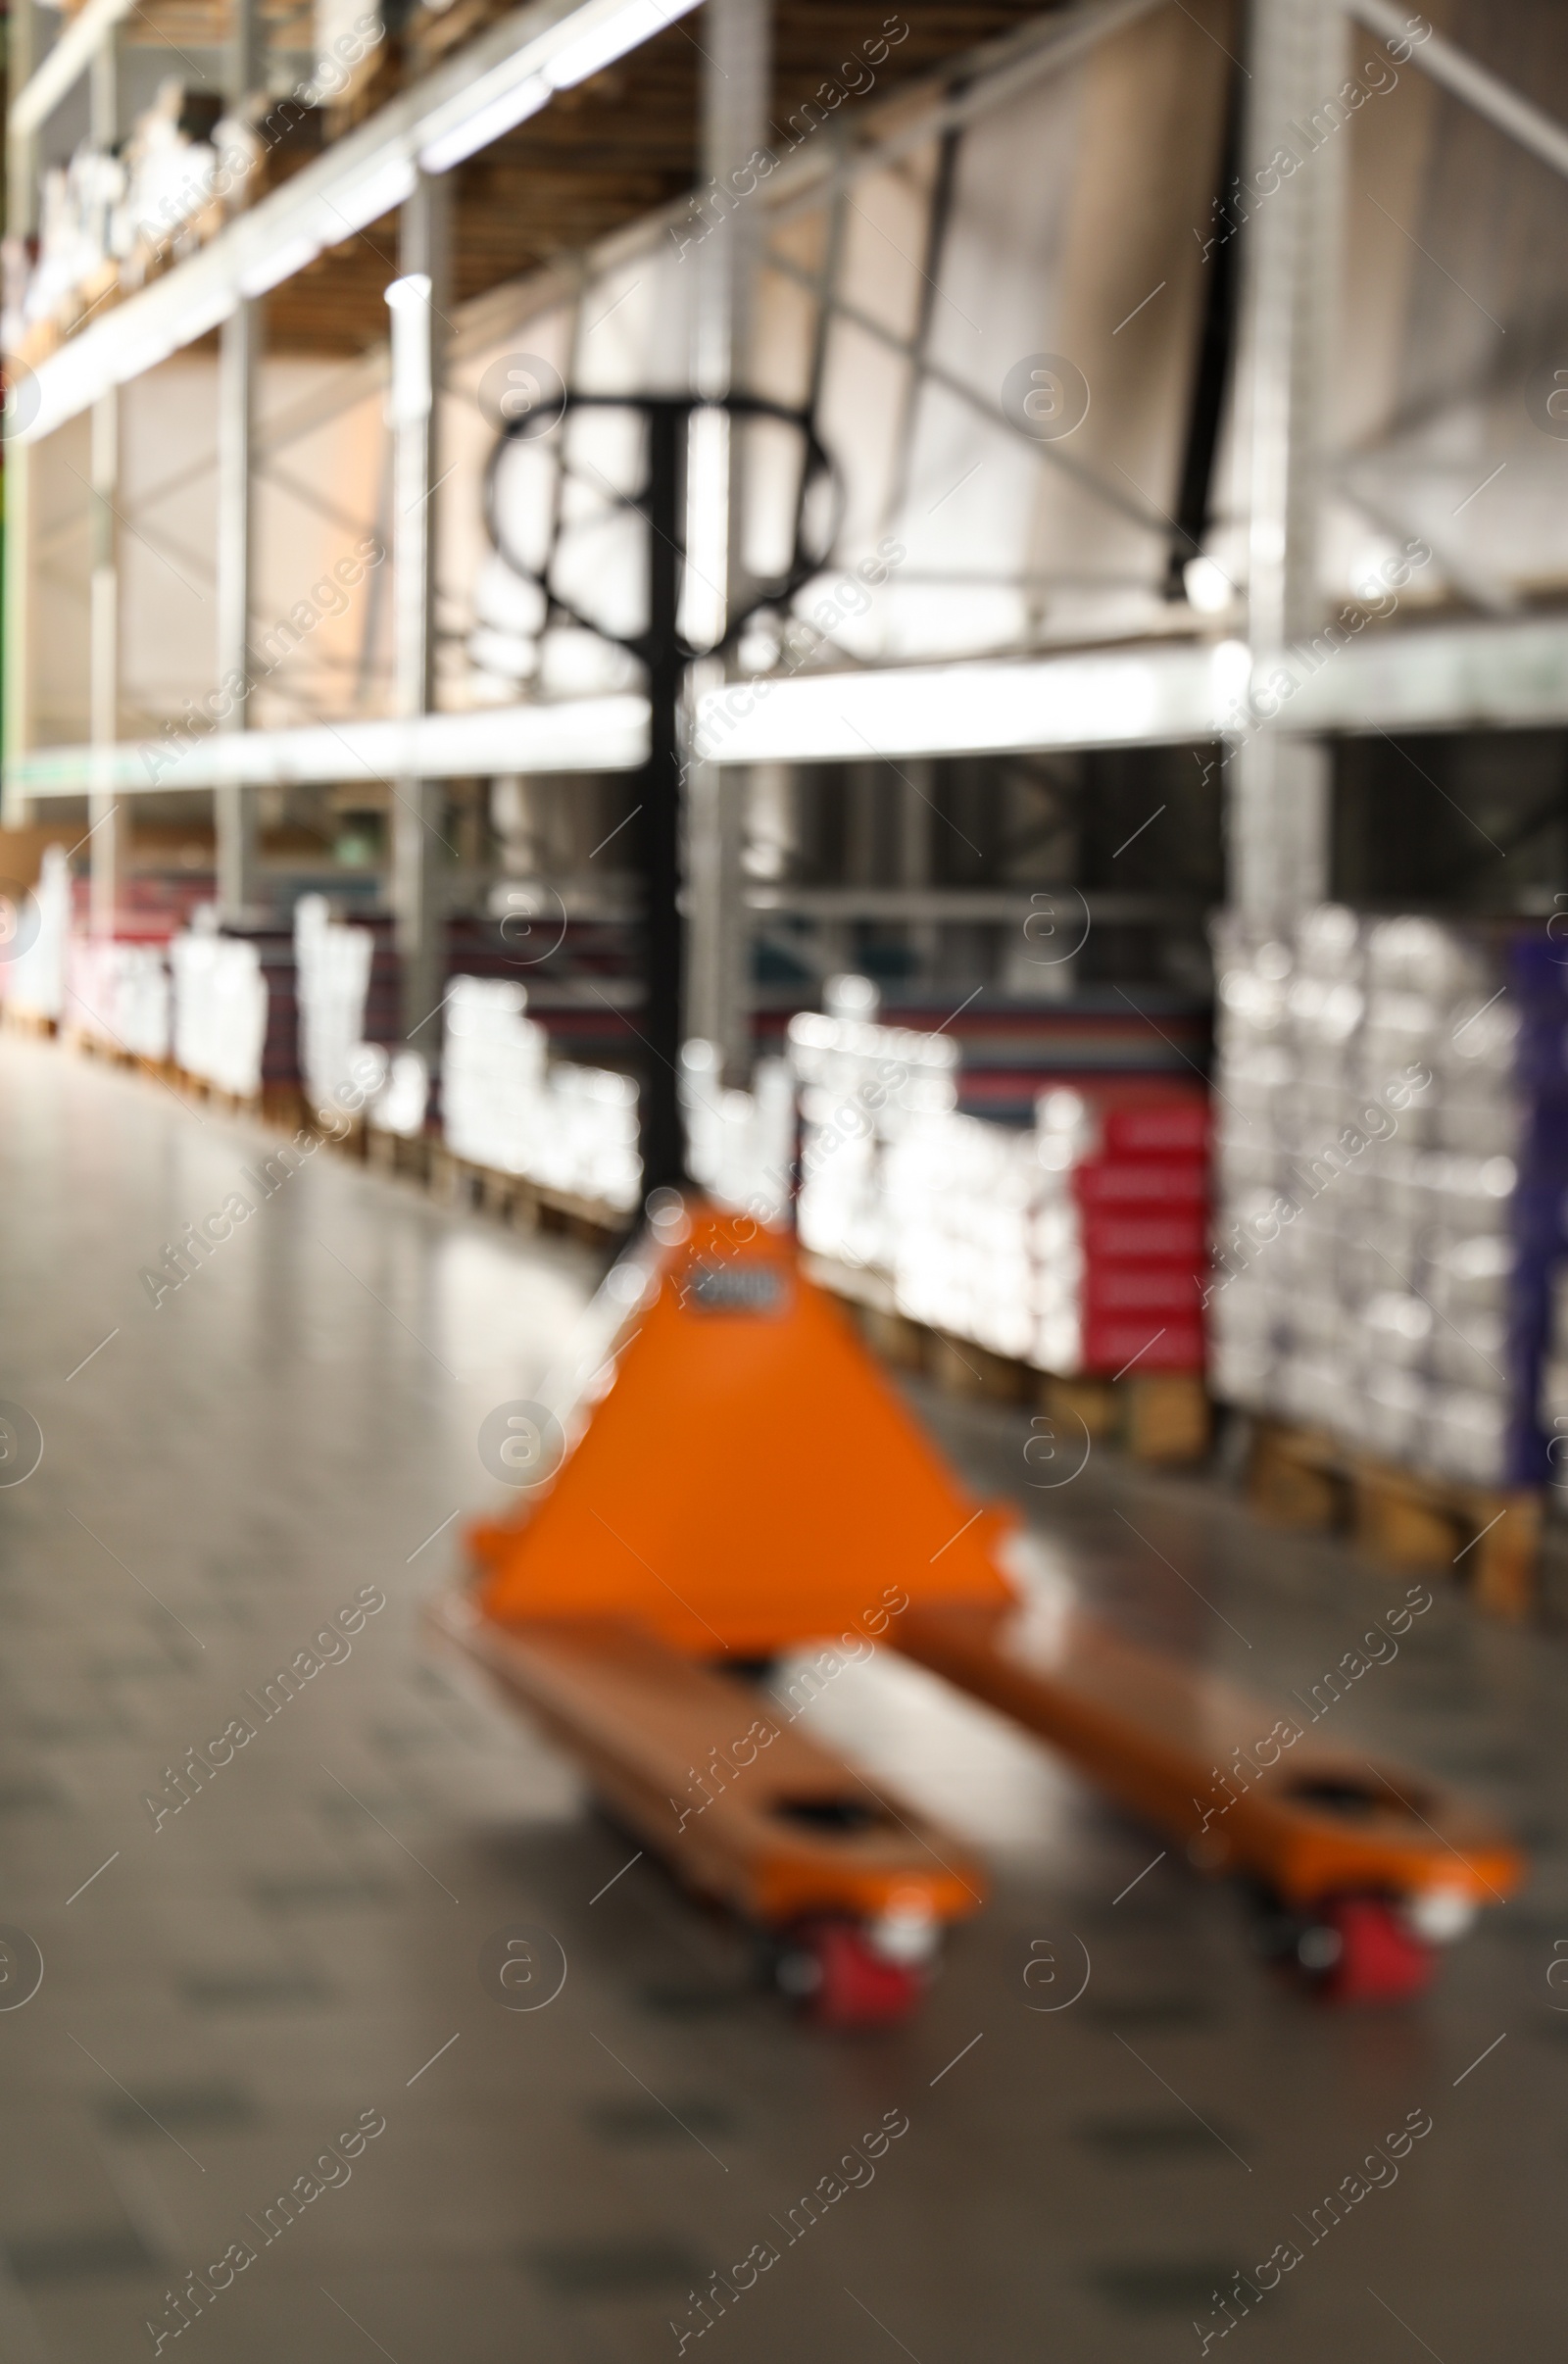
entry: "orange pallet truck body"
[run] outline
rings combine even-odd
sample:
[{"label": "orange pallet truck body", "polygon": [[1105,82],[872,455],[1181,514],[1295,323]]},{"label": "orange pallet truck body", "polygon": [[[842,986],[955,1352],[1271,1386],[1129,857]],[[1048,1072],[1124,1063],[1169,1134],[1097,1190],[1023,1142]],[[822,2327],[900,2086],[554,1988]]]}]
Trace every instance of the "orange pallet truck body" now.
[{"label": "orange pallet truck body", "polygon": [[1082,1612],[1023,1594],[998,1558],[1013,1516],[967,1501],[831,1299],[802,1272],[792,1241],[690,1200],[652,1239],[620,1260],[595,1303],[599,1338],[558,1392],[564,1457],[514,1517],[470,1532],[475,1585],[436,1604],[434,1622],[581,1762],[601,1798],[686,1884],[777,1937],[781,1980],[831,2021],[890,2016],[915,1999],[938,1933],[979,1905],[984,1884],[963,1844],[808,1739],[746,1676],[778,1653],[823,1643],[858,1657],[875,1637],[997,1708],[1059,1749],[1118,1802],[1177,1844],[1200,1868],[1242,1873],[1270,1902],[1301,1964],[1342,1998],[1410,1992],[1426,1978],[1435,1941],[1517,1884],[1522,1868],[1511,1843],[1455,1796],[1418,1773],[1333,1748],[1202,1672],[1123,1640]]}]

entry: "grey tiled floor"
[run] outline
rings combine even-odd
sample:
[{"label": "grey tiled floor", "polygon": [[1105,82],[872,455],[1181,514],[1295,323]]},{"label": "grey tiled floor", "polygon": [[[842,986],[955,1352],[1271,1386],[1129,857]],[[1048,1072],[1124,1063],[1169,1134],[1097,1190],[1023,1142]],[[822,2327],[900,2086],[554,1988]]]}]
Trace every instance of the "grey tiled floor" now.
[{"label": "grey tiled floor", "polygon": [[[1431,1999],[1395,2016],[1330,2017],[1259,1975],[1237,1899],[1162,1863],[1113,1904],[1156,1847],[998,1722],[885,1660],[844,1676],[817,1708],[824,1728],[971,1835],[996,1866],[997,1894],[911,2028],[861,2042],[810,2035],[750,1985],[746,1945],[639,1863],[591,1903],[629,1852],[558,1758],[425,1658],[417,1607],[459,1554],[451,1517],[491,1500],[473,1441],[486,1410],[536,1386],[594,1275],[576,1251],[534,1249],[320,1156],[155,1312],[136,1276],[181,1223],[218,1207],[263,1141],[136,1081],[0,1036],[0,1396],[27,1406],[46,1438],[37,1474],[0,1496],[0,1916],[42,1946],[43,1986],[0,2024],[0,2357],[89,2364],[153,2354],[172,2287],[243,2237],[260,2254],[179,2336],[217,2364],[346,2364],[380,2353],[399,2364],[635,2363],[676,2355],[691,2281],[772,2239],[782,2256],[704,2336],[744,2364],[1153,2359],[1197,2354],[1216,2274],[1254,2265],[1413,2108],[1431,2110],[1434,2133],[1236,2329],[1230,2357],[1376,2364],[1546,2353],[1562,2318],[1559,2225],[1568,2032],[1544,1974],[1568,1919],[1563,1784],[1568,1657],[1557,1639],[1480,1628],[1448,1594],[1343,1709],[1344,1731],[1459,1774],[1530,1829],[1536,1885],[1458,1949]],[[1028,1495],[1020,1418],[920,1399],[974,1484],[1022,1499],[1062,1570],[1117,1615],[1284,1699],[1347,1650],[1390,1587],[1334,1546],[1265,1535],[1207,1481],[1134,1475],[1099,1458],[1060,1495]],[[143,1798],[366,1583],[389,1605],[180,1812],[155,1830]],[[535,2015],[496,2009],[475,1974],[484,1939],[520,1920],[554,1929],[570,1962],[561,1998]],[[791,2246],[776,2222],[887,2109],[907,2111],[909,2134]],[[251,2224],[365,2110],[386,2130],[270,2243]],[[1021,1970],[1038,1936],[1093,1963],[1083,1999],[1058,2014],[1032,2012]]]}]

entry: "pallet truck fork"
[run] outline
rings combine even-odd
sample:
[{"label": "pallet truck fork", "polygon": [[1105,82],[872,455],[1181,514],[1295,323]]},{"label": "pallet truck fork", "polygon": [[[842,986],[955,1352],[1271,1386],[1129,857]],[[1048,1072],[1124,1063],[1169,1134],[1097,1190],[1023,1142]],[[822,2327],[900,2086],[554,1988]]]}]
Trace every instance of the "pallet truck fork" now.
[{"label": "pallet truck fork", "polygon": [[835,1304],[801,1268],[792,1241],[687,1197],[614,1266],[592,1309],[598,1339],[547,1406],[562,1423],[563,1458],[514,1517],[470,1531],[474,1585],[434,1604],[433,1625],[580,1762],[601,1798],[687,1885],[771,1936],[781,1984],[829,2025],[898,2018],[917,2001],[944,1927],[979,1908],[985,1884],[961,1841],[868,1783],[741,1677],[784,1651],[829,1641],[838,1662],[880,1641],[1001,1711],[1062,1752],[1120,1804],[1169,1838],[1201,1870],[1240,1874],[1269,1901],[1276,1944],[1335,2000],[1388,1999],[1415,1992],[1431,1974],[1437,1943],[1519,1883],[1522,1863],[1505,1835],[1426,1776],[1326,1747],[1203,1673],[1124,1640],[1073,1607],[1024,1597],[1000,1560],[1012,1516],[966,1501]]}]

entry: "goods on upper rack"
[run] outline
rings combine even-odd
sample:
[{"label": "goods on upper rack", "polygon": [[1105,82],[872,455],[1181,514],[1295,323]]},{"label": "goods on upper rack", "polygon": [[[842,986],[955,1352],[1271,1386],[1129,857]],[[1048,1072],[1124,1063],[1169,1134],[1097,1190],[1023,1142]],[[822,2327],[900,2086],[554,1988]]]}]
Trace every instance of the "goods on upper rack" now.
[{"label": "goods on upper rack", "polygon": [[66,165],[52,167],[43,173],[36,255],[13,237],[6,241],[4,340],[7,350],[34,363],[115,297],[134,292],[160,270],[193,251],[255,194],[265,147],[252,123],[224,111],[220,97],[169,78],[117,152],[80,145]]}]

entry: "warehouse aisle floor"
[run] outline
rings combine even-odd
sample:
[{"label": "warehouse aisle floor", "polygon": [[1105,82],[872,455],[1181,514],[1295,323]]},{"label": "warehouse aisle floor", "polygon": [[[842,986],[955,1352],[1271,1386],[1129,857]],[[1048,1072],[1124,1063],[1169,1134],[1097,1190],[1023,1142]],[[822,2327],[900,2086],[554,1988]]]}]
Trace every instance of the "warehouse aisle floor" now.
[{"label": "warehouse aisle floor", "polygon": [[[743,1943],[684,1904],[584,1802],[561,1761],[425,1659],[417,1604],[456,1561],[455,1519],[495,1499],[474,1445],[485,1412],[539,1384],[595,1274],[577,1250],[530,1246],[319,1153],[156,1309],[138,1276],[186,1223],[220,1208],[269,1143],[146,1082],[0,1035],[0,1394],[42,1428],[42,1464],[0,1496],[0,1922],[42,1948],[43,1985],[17,2008],[26,1944],[0,1948],[0,2355],[24,2364],[107,2364],[170,2350],[219,2363],[643,2364],[692,2346],[691,2288],[770,2243],[778,2261],[699,2334],[736,2364],[1152,2359],[1201,2354],[1216,2284],[1295,2241],[1302,2261],[1228,2334],[1255,2362],[1379,2364],[1544,2352],[1561,2318],[1557,2247],[1568,2020],[1546,1972],[1568,1930],[1568,1653],[1557,1640],[1479,1627],[1448,1591],[1334,1714],[1355,1735],[1460,1776],[1522,1824],[1538,1855],[1535,1888],[1461,1945],[1429,2002],[1394,2016],[1329,2016],[1259,1973],[1236,1898],[1200,1885],[1004,1727],[882,1660],[841,1676],[812,1712],[990,1848],[999,1888],[912,2028],[857,2042],[808,2034],[750,1985]],[[1143,1629],[1234,1668],[1271,1699],[1312,1684],[1400,1591],[1331,1545],[1264,1534],[1211,1481],[1134,1474],[1100,1457],[1055,1492],[1031,1492],[1024,1417],[920,1399],[973,1482],[1019,1497],[1059,1568]],[[531,2013],[499,2009],[477,1974],[486,1940],[522,1921],[553,1931],[569,1966],[558,1999]],[[367,1591],[369,1613],[285,1702],[265,1687]],[[238,1717],[255,1735],[173,1812],[169,1777]],[[1377,2189],[1355,2180],[1370,2149],[1414,2114],[1433,2127]],[[908,2127],[872,2161],[839,2164],[883,2119]],[[215,2294],[231,2243],[257,2254]],[[1022,1980],[1031,1957],[1060,1972],[1055,1988]]]}]

